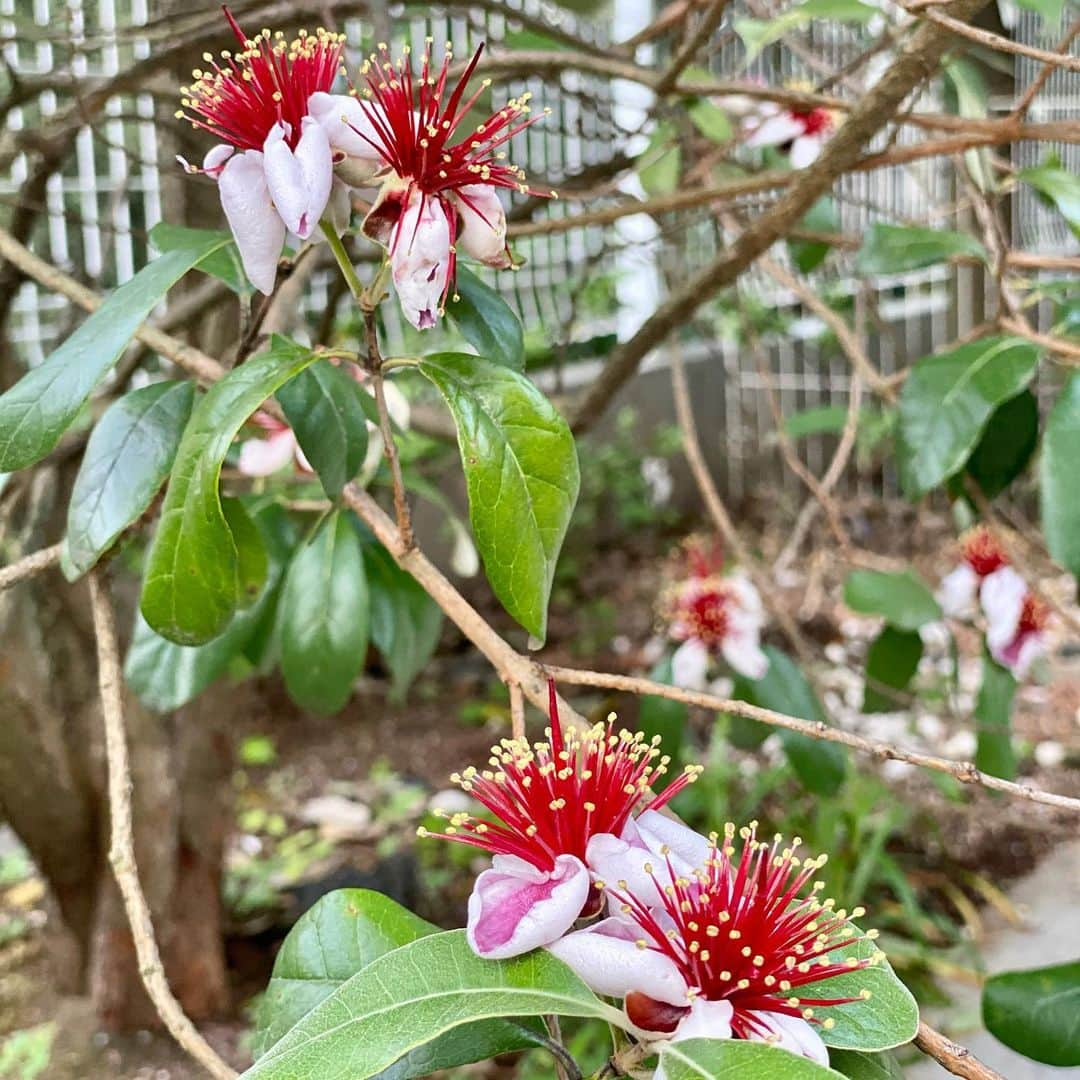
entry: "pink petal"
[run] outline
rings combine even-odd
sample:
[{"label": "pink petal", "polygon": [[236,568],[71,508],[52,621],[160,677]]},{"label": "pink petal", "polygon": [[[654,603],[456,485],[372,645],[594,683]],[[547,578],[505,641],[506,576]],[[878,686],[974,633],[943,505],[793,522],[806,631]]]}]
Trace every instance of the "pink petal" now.
[{"label": "pink petal", "polygon": [[450,224],[446,210],[438,197],[425,196],[414,190],[394,229],[390,249],[390,258],[394,283],[405,316],[414,327],[421,330],[433,327],[441,310],[450,272]]},{"label": "pink petal", "polygon": [[243,475],[251,477],[265,477],[277,472],[293,462],[294,456],[298,451],[296,440],[292,430],[287,428],[266,438],[255,438],[244,441],[241,445],[238,468]]},{"label": "pink petal", "polygon": [[286,235],[286,227],[274,208],[266,181],[262,153],[251,150],[231,157],[222,170],[219,181],[219,189],[223,208],[239,250],[246,274],[254,286],[266,295],[273,291],[278,262]]},{"label": "pink petal", "polygon": [[505,213],[496,188],[487,184],[476,184],[462,187],[453,200],[461,220],[456,242],[459,249],[474,259],[489,266],[505,269],[512,265],[506,244],[506,222]]},{"label": "pink petal", "polygon": [[828,1067],[829,1063],[828,1051],[821,1038],[810,1023],[799,1017],[794,1017],[779,1013],[762,1011],[754,1011],[749,1014],[757,1023],[768,1029],[766,1033],[754,1033],[749,1036],[750,1041],[766,1042]]},{"label": "pink petal", "polygon": [[653,949],[640,948],[636,942],[644,936],[637,924],[628,920],[615,917],[605,919],[585,929],[571,933],[548,945],[548,951],[564,962],[596,993],[621,999],[634,990],[668,1004],[683,1005],[687,1003],[687,984],[674,961]]},{"label": "pink petal", "polygon": [[580,914],[588,897],[591,885],[589,874],[584,864],[573,855],[561,855],[556,858],[554,871],[545,872],[514,856],[497,855],[493,860],[493,866],[479,875],[468,903],[467,938],[471,947],[480,956],[495,959],[517,956],[554,941],[566,933]]}]

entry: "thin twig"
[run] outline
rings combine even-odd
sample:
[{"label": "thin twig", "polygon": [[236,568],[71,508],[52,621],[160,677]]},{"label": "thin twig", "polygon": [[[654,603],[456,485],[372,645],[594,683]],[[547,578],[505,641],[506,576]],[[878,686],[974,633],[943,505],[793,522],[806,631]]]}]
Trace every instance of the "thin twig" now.
[{"label": "thin twig", "polygon": [[5,590],[59,563],[63,544],[58,543],[51,546],[34,552],[0,569],[0,591]]},{"label": "thin twig", "polygon": [[931,1057],[950,1073],[968,1080],[1006,1080],[1003,1076],[984,1064],[965,1047],[957,1044],[921,1021],[914,1043],[923,1053]]},{"label": "thin twig", "polygon": [[1032,802],[1080,814],[1080,799],[1008,781],[980,772],[973,763],[955,761],[904,749],[818,722],[807,721],[753,705],[744,701],[723,698],[707,693],[686,690],[643,678],[552,666],[544,670],[555,680],[564,683],[620,690],[640,695],[657,696],[791,730],[818,740],[838,743],[883,760],[897,760],[951,776],[962,783],[982,786]]},{"label": "thin twig", "polygon": [[140,978],[166,1028],[182,1048],[218,1080],[233,1080],[238,1074],[220,1058],[187,1017],[168,985],[155,936],[149,906],[139,880],[133,838],[132,783],[124,723],[122,677],[114,614],[102,570],[93,570],[89,576],[92,615],[97,648],[100,694],[106,746],[110,819],[110,862],[122,896],[139,964]]},{"label": "thin twig", "polygon": [[525,727],[524,701],[521,688],[517,683],[511,681],[508,685],[510,704],[512,735],[514,739],[524,739],[526,734]]},{"label": "thin twig", "polygon": [[665,96],[674,86],[682,73],[694,59],[698,52],[707,42],[720,23],[729,0],[712,0],[710,6],[704,13],[697,27],[683,46],[676,54],[667,70],[662,74],[655,84],[654,91],[658,98]]},{"label": "thin twig", "polygon": [[676,340],[671,351],[671,376],[676,416],[682,434],[684,454],[709,514],[727,546],[734,552],[741,566],[752,579],[763,601],[804,664],[812,662],[813,654],[788,611],[776,600],[771,582],[743,541],[735,527],[714,483],[701,447],[689,392],[681,349]]},{"label": "thin twig", "polygon": [[[1014,119],[1023,119],[1034,101],[1058,66],[1056,63],[1046,63],[1032,82],[1011,112],[1010,117]],[[1080,19],[1074,21],[1065,35],[1055,47],[1054,53],[1065,54],[1072,42],[1080,32]]]}]

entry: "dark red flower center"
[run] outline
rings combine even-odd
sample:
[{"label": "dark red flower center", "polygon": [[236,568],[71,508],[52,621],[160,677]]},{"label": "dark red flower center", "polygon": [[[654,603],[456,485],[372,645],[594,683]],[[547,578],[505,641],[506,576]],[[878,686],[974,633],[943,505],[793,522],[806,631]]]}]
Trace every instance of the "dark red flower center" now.
[{"label": "dark red flower center", "polygon": [[820,107],[807,110],[792,109],[791,116],[802,125],[804,135],[814,136],[822,134],[830,130],[832,126],[832,118],[828,109]]},{"label": "dark red flower center", "polygon": [[969,531],[963,538],[962,549],[964,559],[979,577],[984,577],[1009,564],[1009,559],[999,541],[986,526],[979,525]]}]

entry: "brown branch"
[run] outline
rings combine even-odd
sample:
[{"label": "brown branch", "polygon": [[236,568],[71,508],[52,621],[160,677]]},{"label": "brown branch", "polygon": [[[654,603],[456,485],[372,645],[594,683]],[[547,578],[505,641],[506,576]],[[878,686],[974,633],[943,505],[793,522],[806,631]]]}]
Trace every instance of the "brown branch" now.
[{"label": "brown branch", "polygon": [[525,723],[524,702],[521,688],[516,682],[510,681],[508,685],[510,705],[512,736],[516,739],[524,739],[526,734]]},{"label": "brown branch", "polygon": [[814,739],[841,744],[881,760],[896,760],[948,775],[965,784],[978,785],[1028,801],[1080,814],[1080,799],[1054,793],[1004,780],[979,771],[974,763],[954,761],[897,747],[818,722],[807,721],[753,705],[744,701],[722,698],[708,693],[686,690],[643,678],[553,666],[546,669],[548,674],[558,682],[620,690],[638,695],[656,696],[790,730]]},{"label": "brown branch", "polygon": [[139,964],[139,973],[145,989],[167,1029],[181,1047],[217,1080],[233,1080],[238,1074],[222,1060],[186,1016],[168,985],[155,936],[149,906],[139,880],[134,847],[131,793],[132,783],[123,714],[123,684],[114,614],[102,570],[93,570],[89,576],[91,606],[97,649],[101,706],[105,734],[110,815],[110,862],[122,896]]},{"label": "brown branch", "polygon": [[699,50],[703,47],[721,22],[729,0],[713,0],[703,15],[699,24],[680,50],[676,54],[667,70],[659,77],[654,86],[654,91],[659,99],[670,92],[685,69],[694,59]]},{"label": "brown branch", "polygon": [[1071,365],[1080,361],[1080,345],[1066,339],[1053,335],[1045,334],[1035,331],[1024,319],[1014,319],[1006,317],[999,320],[999,326],[1004,330],[1024,338],[1057,355],[1062,358]]},{"label": "brown branch", "polygon": [[[889,121],[911,91],[935,71],[951,40],[950,33],[929,22],[918,29],[877,85],[854,108],[812,167],[796,173],[786,193],[737,238],[736,243],[694,274],[653,313],[630,339],[614,350],[573,420],[573,428],[578,431],[596,419],[623,385],[634,375],[643,359],[678,326],[686,322],[698,307],[727,285],[803,218],[813,203],[832,187],[834,180],[858,161],[861,151],[871,137]],[[949,6],[964,19],[981,9],[987,0],[957,0]]]},{"label": "brown branch", "polygon": [[702,451],[687,382],[681,349],[677,341],[671,352],[671,377],[676,416],[683,438],[683,450],[692,474],[714,525],[754,583],[764,603],[804,664],[812,662],[813,654],[789,612],[776,600],[771,582],[738,533],[713,481]]},{"label": "brown branch", "polygon": [[5,590],[33,576],[42,571],[58,564],[63,547],[61,542],[34,552],[9,565],[0,568],[0,591]]},{"label": "brown branch", "polygon": [[922,1052],[935,1060],[950,1073],[968,1080],[1006,1080],[1003,1076],[983,1063],[967,1048],[957,1044],[921,1021],[914,1043]]}]

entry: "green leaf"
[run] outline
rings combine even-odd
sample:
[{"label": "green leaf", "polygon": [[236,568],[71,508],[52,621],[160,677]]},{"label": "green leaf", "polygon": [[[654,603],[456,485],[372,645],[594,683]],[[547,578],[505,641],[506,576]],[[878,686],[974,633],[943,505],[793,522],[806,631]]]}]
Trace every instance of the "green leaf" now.
[{"label": "green leaf", "polygon": [[1080,177],[1063,167],[1055,160],[1050,160],[1039,165],[1020,170],[1016,178],[1034,188],[1046,202],[1057,208],[1067,222],[1074,235],[1080,238]]},{"label": "green leaf", "polygon": [[996,408],[1022,391],[1031,380],[1038,366],[1039,352],[1034,346],[1016,337],[992,337],[970,343],[915,363],[901,392],[897,455],[902,486],[908,497],[915,499],[934,489],[962,468]]},{"label": "green leaf", "polygon": [[443,622],[442,611],[426,591],[405,571],[401,569],[381,546],[369,544],[364,547],[370,594],[371,620],[371,637],[391,674],[391,701],[401,702],[413,681],[429,660],[438,644]]},{"label": "green leaf", "polygon": [[[840,224],[835,203],[831,197],[825,195],[813,205],[801,221],[799,227],[811,232],[834,233],[839,231]],[[831,245],[823,241],[809,240],[789,240],[788,249],[797,268],[804,274],[809,273],[818,267],[824,260],[831,249]],[[842,410],[845,416],[847,410]]]},{"label": "green leaf", "polygon": [[[988,114],[989,93],[980,66],[965,57],[954,57],[943,65],[946,78],[946,107],[960,116],[975,119],[985,119]],[[988,192],[996,190],[997,185],[990,158],[989,147],[978,147],[964,151],[964,158],[972,179],[980,191]]]},{"label": "green leaf", "polygon": [[841,1074],[789,1051],[763,1043],[734,1039],[689,1039],[667,1044],[662,1048],[660,1059],[666,1080],[740,1080],[747,1077],[777,1080],[836,1080]]},{"label": "green leaf", "polygon": [[894,1055],[888,1052],[868,1053],[858,1051],[833,1049],[830,1053],[830,1065],[850,1080],[904,1080],[904,1074]]},{"label": "green leaf", "polygon": [[556,563],[578,494],[580,480],[577,454],[570,428],[542,393],[524,376],[483,359],[465,354],[443,353],[422,357],[419,368],[445,398],[455,421],[469,498],[471,523],[490,584],[507,611],[536,638],[542,641],[546,635],[547,607]]},{"label": "green leaf", "polygon": [[1018,6],[1036,13],[1041,17],[1047,27],[1055,27],[1060,24],[1066,5],[1066,0],[1017,0]]},{"label": "green leaf", "polygon": [[[866,682],[862,707],[863,713],[890,712],[903,708],[903,695],[917,669],[922,653],[922,640],[915,630],[901,630],[887,624],[869,646],[866,664]],[[882,687],[898,691],[898,697],[889,696]]]},{"label": "green leaf", "polygon": [[984,986],[982,1002],[983,1021],[987,1029],[1004,1044],[1029,1058],[1048,1065],[1065,1068],[1080,1066],[1080,960],[1048,967],[1004,973],[991,977]]},{"label": "green leaf", "polygon": [[[293,927],[279,951],[269,985],[260,1002],[252,1053],[257,1060],[316,1006],[342,984],[383,954],[440,930],[380,893],[362,889],[345,889],[323,896]],[[459,1027],[404,1057],[380,1074],[380,1080],[403,1080],[531,1046],[536,1040],[512,1026],[496,1020]]]},{"label": "green leaf", "polygon": [[221,500],[222,511],[235,545],[237,556],[237,606],[242,609],[251,606],[261,594],[267,577],[269,558],[260,532],[248,514],[242,501],[236,498],[226,498]]},{"label": "green leaf", "polygon": [[[814,722],[827,723],[825,713],[813,690],[798,666],[787,654],[771,646],[765,646],[764,651],[769,659],[769,669],[761,680],[751,680],[743,676],[736,678],[733,696],[764,708]],[[847,756],[844,748],[834,743],[813,739],[800,733],[778,728],[778,733],[792,767],[802,783],[810,791],[821,796],[834,794],[846,776]]]},{"label": "green leaf", "polygon": [[1012,729],[1011,710],[1017,683],[1011,672],[993,659],[987,651],[983,654],[983,677],[974,712],[977,741],[975,764],[983,772],[1009,780],[1016,779],[1016,761],[1011,742]]},{"label": "green leaf", "polygon": [[365,458],[368,444],[367,415],[363,398],[370,398],[348,371],[325,360],[318,360],[281,387],[276,395],[303,453],[317,474],[325,492],[331,500],[339,497],[345,484],[354,478]]},{"label": "green leaf", "polygon": [[222,634],[209,643],[198,646],[183,646],[160,637],[137,612],[132,638],[125,661],[124,675],[127,683],[145,705],[155,711],[170,712],[182,707],[228,670],[233,661],[239,658],[273,612],[284,565],[276,550],[273,533],[279,508],[270,504],[255,514],[255,524],[260,530],[271,557],[266,581],[260,594],[253,605],[235,615]]},{"label": "green leaf", "polygon": [[[648,738],[660,735],[664,752],[677,762],[689,718],[689,708],[684,703],[665,698],[645,694],[639,700],[638,727]],[[672,659],[668,656],[659,661],[650,673],[649,680],[673,686]]]},{"label": "green leaf", "polygon": [[290,696],[303,707],[321,714],[335,714],[344,706],[365,663],[368,638],[369,612],[368,587],[360,539],[346,516],[337,511],[326,520],[315,539],[298,549],[289,569],[279,610],[281,630],[281,670]]},{"label": "green leaf", "polygon": [[966,471],[976,482],[986,497],[992,499],[1006,489],[1025,469],[1034,453],[1038,440],[1039,413],[1037,400],[1031,390],[1024,390],[1020,394],[998,407],[991,417],[966,465]]},{"label": "green leaf", "polygon": [[792,7],[771,19],[761,20],[737,16],[733,21],[734,30],[742,40],[747,53],[747,62],[753,59],[768,45],[780,40],[787,34],[817,19],[853,23],[867,23],[878,13],[877,9],[858,0],[807,0],[807,2]]},{"label": "green leaf", "polygon": [[326,1075],[329,1062],[339,1076],[362,1080],[376,1076],[406,1054],[463,1025],[490,1018],[548,1014],[597,1018],[618,1024],[624,1022],[621,1012],[600,1001],[571,971],[543,949],[506,962],[478,958],[466,943],[464,931],[452,931],[420,938],[378,958],[336,989],[244,1074],[245,1080],[288,1080]]},{"label": "green leaf", "polygon": [[456,296],[446,304],[446,309],[467,341],[474,346],[481,357],[518,372],[525,371],[525,355],[524,332],[519,318],[497,291],[464,266],[458,266],[456,281]]},{"label": "green leaf", "polygon": [[880,223],[871,225],[856,258],[855,267],[857,273],[864,275],[876,275],[891,274],[918,269],[944,262],[954,256],[971,256],[988,263],[988,255],[983,245],[968,233],[912,226],[898,226]]},{"label": "green leaf", "polygon": [[678,186],[681,175],[681,150],[674,125],[667,121],[659,121],[656,126],[645,150],[640,157],[637,169],[640,181],[646,194],[654,197],[671,194]]},{"label": "green leaf", "polygon": [[883,616],[888,624],[900,630],[916,631],[927,623],[938,620],[942,617],[941,609],[929,588],[913,570],[888,572],[858,568],[849,574],[844,583],[844,600],[848,607],[859,613]]},{"label": "green leaf", "polygon": [[159,256],[111,294],[42,364],[26,373],[12,388],[0,396],[0,473],[30,466],[50,452],[77,417],[91,393],[116,363],[136,331],[173,284],[192,268],[219,249],[226,241],[220,237],[201,236],[190,244]]},{"label": "green leaf", "polygon": [[815,407],[799,411],[785,418],[784,429],[789,438],[798,439],[819,434],[839,434],[845,426],[848,410],[846,405]]},{"label": "green leaf", "polygon": [[159,252],[167,252],[199,242],[200,238],[207,240],[215,238],[222,242],[222,246],[210,256],[200,262],[197,268],[201,271],[217,278],[226,284],[232,291],[245,298],[253,294],[254,288],[247,279],[235,242],[229,232],[222,230],[217,231],[187,227],[168,222],[160,222],[150,230],[150,241]]},{"label": "green leaf", "polygon": [[1041,522],[1048,549],[1054,559],[1076,577],[1080,577],[1080,486],[1076,481],[1076,467],[1080,457],[1080,370],[1070,374],[1048,417],[1042,443],[1039,466]]},{"label": "green leaf", "polygon": [[73,486],[68,511],[66,544],[68,565],[75,571],[72,578],[86,573],[111,546],[125,529],[145,512],[170,471],[184,427],[191,413],[195,389],[193,383],[171,381],[152,384],[125,395],[107,409],[92,432]]},{"label": "green leaf", "polygon": [[695,98],[686,105],[687,114],[697,130],[706,138],[717,143],[726,143],[733,137],[733,129],[729,117],[721,108],[704,98]]},{"label": "green leaf", "polygon": [[218,484],[222,462],[234,438],[246,419],[277,389],[313,361],[316,355],[306,348],[281,338],[275,338],[269,351],[253,357],[213,386],[196,406],[185,431],[167,491],[158,530],[148,557],[140,607],[148,623],[161,635],[179,644],[200,645],[222,633],[240,602],[238,549],[220,503]]},{"label": "green leaf", "polygon": [[[868,967],[854,970],[813,984],[813,996],[827,999],[844,998],[857,999],[844,1005],[825,1007],[815,1011],[823,1019],[833,1019],[834,1027],[820,1031],[823,1041],[831,1048],[879,1052],[905,1044],[914,1038],[918,1028],[919,1010],[915,1000],[885,959]],[[830,954],[831,961],[846,958],[864,959],[878,955],[879,951],[873,941],[862,939]],[[864,990],[870,993],[865,1000],[860,996]]]}]

